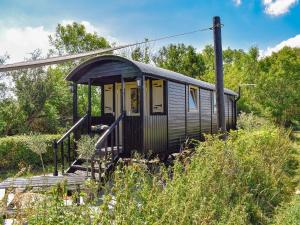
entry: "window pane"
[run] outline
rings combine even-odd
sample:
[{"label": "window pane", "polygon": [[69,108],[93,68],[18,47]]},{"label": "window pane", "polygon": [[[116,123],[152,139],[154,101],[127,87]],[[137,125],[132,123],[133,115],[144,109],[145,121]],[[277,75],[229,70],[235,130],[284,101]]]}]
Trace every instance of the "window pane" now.
[{"label": "window pane", "polygon": [[164,111],[164,92],[163,80],[153,80],[152,83],[152,112],[155,113],[163,113]]},{"label": "window pane", "polygon": [[138,89],[136,88],[131,88],[130,91],[131,107],[131,113],[139,113],[139,96]]},{"label": "window pane", "polygon": [[113,85],[109,84],[111,85],[104,85],[104,111],[105,115],[107,113],[112,113],[113,111]]},{"label": "window pane", "polygon": [[198,108],[198,104],[197,97],[198,99],[197,89],[193,88],[190,88],[189,95],[189,110],[197,110]]}]

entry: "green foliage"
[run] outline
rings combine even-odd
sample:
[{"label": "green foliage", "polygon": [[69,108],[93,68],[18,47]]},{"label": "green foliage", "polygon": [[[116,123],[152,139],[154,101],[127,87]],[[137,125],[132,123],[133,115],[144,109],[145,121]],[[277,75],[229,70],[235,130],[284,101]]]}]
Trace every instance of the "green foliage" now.
[{"label": "green foliage", "polygon": [[[13,93],[16,98],[6,99],[0,101],[0,134],[1,136],[32,132],[45,133],[57,133],[65,130],[72,122],[72,98],[69,86],[64,77],[81,61],[76,61],[71,63],[66,63],[53,67],[20,70],[7,74],[5,74],[6,78],[11,77],[14,83]],[[56,53],[61,54],[72,53],[76,53],[110,47],[110,45],[107,40],[95,33],[88,33],[83,25],[74,22],[73,24],[65,26],[58,24],[55,35],[50,37],[50,43],[52,47],[50,54]],[[80,115],[86,114],[87,108],[87,86],[80,86],[78,89],[78,109]],[[93,87],[92,94],[92,111],[93,115],[100,115],[100,96],[98,88]],[[31,61],[40,58],[42,53],[37,50],[32,53]],[[3,56],[0,63],[4,62],[5,58]]]},{"label": "green foliage", "polygon": [[5,135],[12,135],[17,133],[22,130],[23,124],[22,125],[22,121],[26,120],[24,118],[24,114],[23,112],[19,110],[19,106],[17,102],[12,99],[6,99],[0,102],[0,136],[4,134]]},{"label": "green foliage", "polygon": [[266,58],[261,61],[261,68],[260,81],[257,88],[257,98],[260,104],[264,106],[265,114],[271,117],[278,123],[288,126],[292,124],[293,120],[300,121],[300,98],[299,94],[300,86],[300,49],[294,49],[286,47],[277,53],[273,53],[271,56]]},{"label": "green foliage", "polygon": [[53,219],[61,223],[69,224],[78,219],[78,223],[99,224],[243,224],[270,224],[276,212],[276,208],[288,201],[295,188],[293,177],[294,172],[297,168],[297,162],[295,158],[295,150],[289,136],[289,132],[275,126],[268,122],[263,123],[252,115],[248,120],[253,122],[254,126],[250,123],[239,125],[245,129],[231,132],[226,142],[222,141],[217,137],[207,137],[207,142],[203,142],[198,146],[194,155],[182,161],[177,161],[171,169],[160,165],[158,172],[150,173],[144,165],[134,163],[127,167],[120,166],[113,175],[113,188],[109,185],[104,187],[104,194],[101,198],[101,203],[97,204],[93,201],[86,201],[85,205],[68,207],[63,205],[63,198],[60,194],[52,195],[44,206],[40,204],[27,216],[32,224],[37,224],[38,218],[45,224],[51,224]]},{"label": "green foliage", "polygon": [[[0,75],[0,102],[7,97],[7,94],[8,88],[3,78],[4,78],[4,76],[1,72]],[[0,56],[0,65],[4,64],[7,59],[9,59],[9,57],[6,53],[5,55]]]},{"label": "green foliage", "polygon": [[32,134],[34,135],[30,135],[30,138],[26,138],[25,141],[25,143],[30,150],[35,153],[39,156],[41,161],[44,174],[45,176],[45,169],[43,159],[43,154],[47,153],[47,149],[48,147],[47,143],[43,140],[41,135],[36,135]]},{"label": "green foliage", "polygon": [[[3,111],[5,111],[6,118],[4,118],[6,123],[2,131],[4,131],[3,135],[9,135],[19,133],[28,133],[32,131],[44,133],[56,133],[59,126],[58,115],[55,108],[51,103],[52,94],[55,93],[55,88],[57,84],[55,84],[55,77],[48,73],[45,68],[38,68],[34,69],[28,69],[15,71],[9,74],[12,78],[14,82],[14,93],[17,99],[16,100],[10,99],[10,104],[3,105]],[[35,52],[31,54],[33,60],[40,57],[40,52]],[[10,123],[7,119],[11,118],[16,123]]]},{"label": "green foliage", "polygon": [[77,151],[80,156],[81,154],[81,157],[87,159],[91,159],[95,152],[95,145],[99,137],[97,136],[91,137],[88,135],[83,135],[80,139],[77,144]]},{"label": "green foliage", "polygon": [[145,63],[150,63],[151,59],[151,55],[150,51],[151,51],[149,43],[147,43],[148,39],[145,39],[146,43],[142,46],[139,46],[133,49],[133,51],[131,53],[131,57],[133,60]]},{"label": "green foliage", "polygon": [[153,60],[157,66],[177,72],[190,76],[194,78],[200,78],[204,74],[205,70],[205,66],[204,61],[201,54],[197,53],[195,48],[191,46],[186,46],[183,44],[173,45],[175,44],[170,44],[170,45],[162,47],[159,51],[157,55],[153,59]]},{"label": "green foliage", "polygon": [[[66,199],[68,199],[67,194],[66,183],[59,184],[54,188],[44,194],[42,201],[36,201],[32,207],[26,209],[23,214],[27,215],[28,219],[28,224],[36,225],[59,224],[71,225],[76,224],[85,225],[87,224],[96,225],[100,214],[100,208],[92,206],[97,202],[91,200],[90,196],[87,196],[86,193],[96,194],[95,189],[96,184],[91,181],[87,181],[84,187],[85,193],[81,193],[80,196],[84,198],[86,205],[77,205],[75,204],[68,206],[65,205]],[[79,195],[75,195],[71,200],[75,202]]]},{"label": "green foliage", "polygon": [[[262,116],[267,117],[279,124],[287,127],[292,125],[297,126],[300,120],[300,107],[299,84],[300,50],[296,48],[291,48],[287,47],[265,58],[259,59],[259,50],[253,46],[247,53],[243,50],[233,50],[229,48],[223,51],[224,71],[224,78],[225,86],[234,90],[238,90],[239,85],[242,89],[242,96],[238,103],[239,110],[247,112],[253,112]],[[201,53],[205,63],[206,70],[202,79],[206,81],[214,83],[215,78],[213,61],[214,57],[213,47],[207,45]],[[247,84],[255,84],[248,87]]]},{"label": "green foliage", "polygon": [[[95,50],[103,48],[108,48],[112,45],[104,38],[100,36],[96,33],[91,33],[87,32],[85,27],[81,24],[75,22],[65,26],[58,24],[55,35],[50,37],[50,43],[53,48],[50,52],[57,52],[60,54],[69,54],[78,53]],[[65,87],[68,86],[64,78],[75,66],[79,64],[82,60],[70,63],[66,63],[61,65],[54,69],[57,74],[60,74],[58,84]],[[87,101],[88,103],[87,94],[87,85],[79,85],[78,90],[78,110],[80,115],[84,115],[87,111]],[[97,87],[92,87],[92,115],[100,115],[100,96],[99,91]],[[59,103],[61,110],[66,109],[71,109],[71,97],[63,94],[64,92],[69,93],[70,92],[65,90],[68,88],[63,88],[57,97],[57,99],[61,99]],[[71,111],[69,111],[67,115],[71,116]]]},{"label": "green foliage", "polygon": [[294,196],[294,200],[286,204],[279,208],[278,209],[278,213],[275,217],[274,222],[272,222],[272,224],[277,225],[283,225],[281,224],[288,225],[298,225],[300,220],[300,196]]},{"label": "green foliage", "polygon": [[[25,166],[31,165],[31,166],[40,168],[41,164],[39,162],[40,160],[39,155],[31,151],[28,147],[28,143],[33,136],[29,136],[21,135],[19,136],[9,136],[0,138],[0,165],[1,171],[18,168],[18,166],[21,162]],[[38,143],[47,143],[47,151],[44,155],[43,159],[44,159],[45,164],[49,164],[53,162],[53,151],[52,144],[54,140],[59,138],[61,135],[38,135]]]},{"label": "green foliage", "polygon": [[55,35],[50,37],[50,44],[54,47],[54,51],[58,51],[60,55],[61,54],[70,53],[78,53],[86,51],[90,51],[95,50],[101,48],[106,48],[111,47],[109,43],[105,38],[101,37],[96,33],[88,33],[84,25],[74,22],[65,26],[58,24]]}]

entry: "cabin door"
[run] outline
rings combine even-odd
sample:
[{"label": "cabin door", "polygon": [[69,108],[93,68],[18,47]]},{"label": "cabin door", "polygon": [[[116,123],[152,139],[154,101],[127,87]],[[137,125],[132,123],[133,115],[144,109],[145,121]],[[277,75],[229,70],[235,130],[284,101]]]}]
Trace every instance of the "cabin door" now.
[{"label": "cabin door", "polygon": [[[125,142],[123,146],[126,151],[135,150],[140,149],[141,141],[141,134],[140,130],[141,126],[140,119],[140,95],[139,90],[135,82],[125,82],[125,100],[124,104],[126,112],[126,115],[124,119],[120,128],[124,126],[124,133],[121,135],[124,135],[124,140]],[[122,96],[121,95],[121,84],[117,82],[116,87],[116,94],[115,92],[116,100],[116,119],[120,116],[122,110],[121,107]]]}]

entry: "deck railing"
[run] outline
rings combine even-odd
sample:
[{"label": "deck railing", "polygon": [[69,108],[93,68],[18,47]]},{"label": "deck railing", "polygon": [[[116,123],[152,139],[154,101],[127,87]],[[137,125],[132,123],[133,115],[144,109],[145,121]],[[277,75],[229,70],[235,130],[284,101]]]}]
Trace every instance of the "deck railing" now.
[{"label": "deck railing", "polygon": [[[120,128],[120,124],[123,119],[125,115],[124,111],[111,126],[102,134],[98,140],[95,145],[96,153],[104,153],[104,159],[107,163],[107,161],[111,161],[113,163],[114,161],[119,155],[123,149],[121,142]],[[110,149],[110,151],[107,150]]]},{"label": "deck railing", "polygon": [[[83,124],[87,121],[88,115],[86,114],[73,125],[57,142],[56,139],[53,143],[54,155],[54,171],[53,175],[56,176],[58,175],[58,148],[60,145],[61,155],[61,170],[62,174],[64,174],[65,166],[65,158],[64,145],[64,141],[67,140],[67,153],[66,158],[67,164],[68,162],[70,167],[72,162],[75,158],[76,153],[75,152],[76,148],[74,145],[73,151],[73,158],[71,158],[71,135],[73,132],[74,136],[78,135],[78,131],[82,128]],[[73,144],[76,145],[76,142]]]}]

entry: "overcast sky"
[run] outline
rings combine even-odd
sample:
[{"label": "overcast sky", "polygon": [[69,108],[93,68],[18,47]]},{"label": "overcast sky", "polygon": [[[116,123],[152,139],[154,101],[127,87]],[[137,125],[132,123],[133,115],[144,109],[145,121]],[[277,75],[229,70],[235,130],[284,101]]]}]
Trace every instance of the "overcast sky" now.
[{"label": "overcast sky", "polygon": [[[212,22],[212,17],[216,15],[220,16],[224,25],[223,32],[223,43],[224,47],[248,49],[252,46],[256,46],[260,48],[262,54],[267,55],[273,51],[277,51],[284,46],[300,47],[300,5],[297,0],[150,0],[61,0],[0,0],[0,56],[6,53],[11,56],[10,62],[22,61],[25,57],[29,57],[29,53],[38,48],[42,49],[45,54],[49,48],[48,36],[54,33],[57,23],[65,24],[75,21],[85,24],[89,32],[96,31],[101,35],[118,44],[130,43],[142,40],[146,38],[154,38],[166,35],[179,33],[196,29],[210,27]],[[192,35],[163,41],[154,44],[155,48],[170,43],[179,43],[192,44],[200,50],[207,44],[212,44],[212,34],[210,30]]]}]

